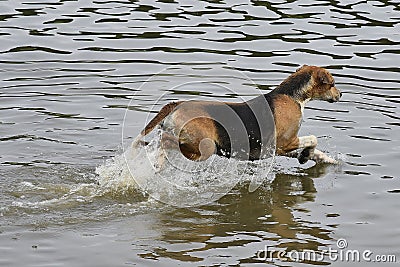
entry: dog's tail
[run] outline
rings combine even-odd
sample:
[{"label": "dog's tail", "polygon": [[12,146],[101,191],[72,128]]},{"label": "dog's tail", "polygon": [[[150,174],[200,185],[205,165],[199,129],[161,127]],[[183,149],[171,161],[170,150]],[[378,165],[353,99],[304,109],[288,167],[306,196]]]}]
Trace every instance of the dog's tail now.
[{"label": "dog's tail", "polygon": [[141,138],[151,132],[156,126],[160,124],[160,122],[172,112],[182,101],[178,101],[180,102],[173,102],[169,103],[162,108],[157,114],[145,127],[141,132],[134,140],[132,143],[132,146],[135,147],[140,143],[141,143]]}]

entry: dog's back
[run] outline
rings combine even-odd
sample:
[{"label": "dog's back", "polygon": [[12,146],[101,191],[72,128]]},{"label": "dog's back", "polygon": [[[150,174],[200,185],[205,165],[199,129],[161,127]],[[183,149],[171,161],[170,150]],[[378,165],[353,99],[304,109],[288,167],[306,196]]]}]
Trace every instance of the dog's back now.
[{"label": "dog's back", "polygon": [[274,150],[275,128],[273,116],[270,110],[266,95],[262,95],[249,101],[241,103],[230,103],[224,102],[223,105],[218,104],[214,105],[206,105],[204,108],[213,120],[216,128],[218,137],[216,141],[217,150],[217,154],[227,157],[233,157],[244,160],[255,160],[272,155],[268,152]]},{"label": "dog's back", "polygon": [[[163,107],[160,111],[149,123],[133,143],[134,146],[139,143],[140,138],[152,131],[156,126],[161,124],[163,129],[170,133],[168,140],[175,140],[183,154],[188,158],[194,160],[204,160],[215,153],[227,157],[235,156],[241,159],[255,160],[266,156],[271,149],[263,149],[271,146],[276,140],[276,154],[281,155],[286,155],[297,149],[301,148],[306,152],[299,161],[304,162],[311,158],[322,161],[329,162],[335,161],[316,149],[317,141],[315,136],[298,137],[304,105],[310,100],[316,99],[331,102],[337,102],[341,96],[341,92],[335,87],[332,75],[326,70],[320,67],[304,65],[286,79],[275,89],[268,94],[262,95],[243,103],[231,103],[211,101],[190,101],[171,103]],[[319,156],[314,158],[315,150]]]}]

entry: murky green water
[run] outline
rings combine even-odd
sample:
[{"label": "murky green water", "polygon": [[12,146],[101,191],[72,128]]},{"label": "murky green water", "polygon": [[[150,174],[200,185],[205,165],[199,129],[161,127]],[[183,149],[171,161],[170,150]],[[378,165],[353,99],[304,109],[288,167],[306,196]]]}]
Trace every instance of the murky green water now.
[{"label": "murky green water", "polygon": [[[400,105],[400,1],[146,1],[0,1],[0,266],[249,266],[258,265],[292,266],[325,265],[343,266],[346,262],[325,257],[319,261],[285,262],[286,258],[267,261],[260,257],[266,246],[273,250],[312,250],[320,253],[329,248],[337,249],[337,240],[345,238],[348,249],[373,252],[371,259],[376,255],[394,255],[400,261],[399,143]],[[247,76],[264,92],[268,92],[303,64],[323,66],[330,70],[344,95],[339,103],[311,102],[306,108],[301,133],[317,135],[321,148],[342,161],[341,166],[299,165],[295,160],[280,159],[273,171],[274,180],[265,183],[251,194],[246,183],[239,184],[220,200],[200,207],[175,208],[147,198],[129,177],[115,175],[109,179],[97,176],[95,169],[122,152],[144,125],[149,110],[158,109],[164,102],[153,105],[160,95],[167,93],[165,100],[188,99],[197,96],[206,99],[228,99],[235,102],[252,94],[239,86],[235,94],[202,85],[189,90],[167,88],[171,77],[150,80],[153,76],[168,67],[201,69],[228,68],[237,70]],[[368,262],[373,266],[393,266],[397,263]],[[362,260],[350,263],[360,267],[368,263]],[[215,75],[223,82],[233,78]],[[126,108],[129,121],[123,124]]]}]

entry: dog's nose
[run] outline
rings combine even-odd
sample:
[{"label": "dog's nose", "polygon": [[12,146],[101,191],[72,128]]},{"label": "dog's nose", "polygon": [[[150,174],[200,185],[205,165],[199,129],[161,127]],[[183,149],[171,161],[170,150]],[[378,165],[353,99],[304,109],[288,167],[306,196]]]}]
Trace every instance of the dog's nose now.
[{"label": "dog's nose", "polygon": [[340,97],[342,97],[342,93],[343,92],[339,91]]}]

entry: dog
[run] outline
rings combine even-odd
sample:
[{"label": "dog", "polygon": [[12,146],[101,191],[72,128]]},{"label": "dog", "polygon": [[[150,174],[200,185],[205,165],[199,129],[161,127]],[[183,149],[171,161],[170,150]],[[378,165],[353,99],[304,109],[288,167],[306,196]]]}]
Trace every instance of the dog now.
[{"label": "dog", "polygon": [[[316,148],[318,139],[313,135],[297,137],[303,117],[304,108],[307,102],[313,100],[323,100],[331,103],[339,101],[342,94],[335,86],[335,81],[331,74],[322,67],[303,65],[292,74],[273,90],[266,94],[261,95],[248,101],[240,103],[209,101],[184,101],[172,102],[162,107],[158,113],[145,127],[132,143],[133,147],[146,143],[141,139],[159,125],[162,131],[161,144],[162,148],[178,149],[187,158],[193,161],[204,161],[214,154],[226,157],[236,157],[247,160],[257,160],[263,157],[262,148],[271,143],[271,140],[276,141],[275,154],[290,157],[296,157],[302,165],[309,160],[334,164],[338,162]],[[268,104],[273,116],[272,126],[269,131],[262,133],[257,122],[257,115],[254,110],[262,111]],[[229,139],[237,130],[241,122],[245,137],[241,133],[239,138]],[[249,147],[245,155],[238,153],[234,154],[232,141],[236,141],[236,152],[244,151],[240,146]],[[223,116],[229,112],[235,115]],[[232,121],[236,121],[236,125],[232,127]]]}]

